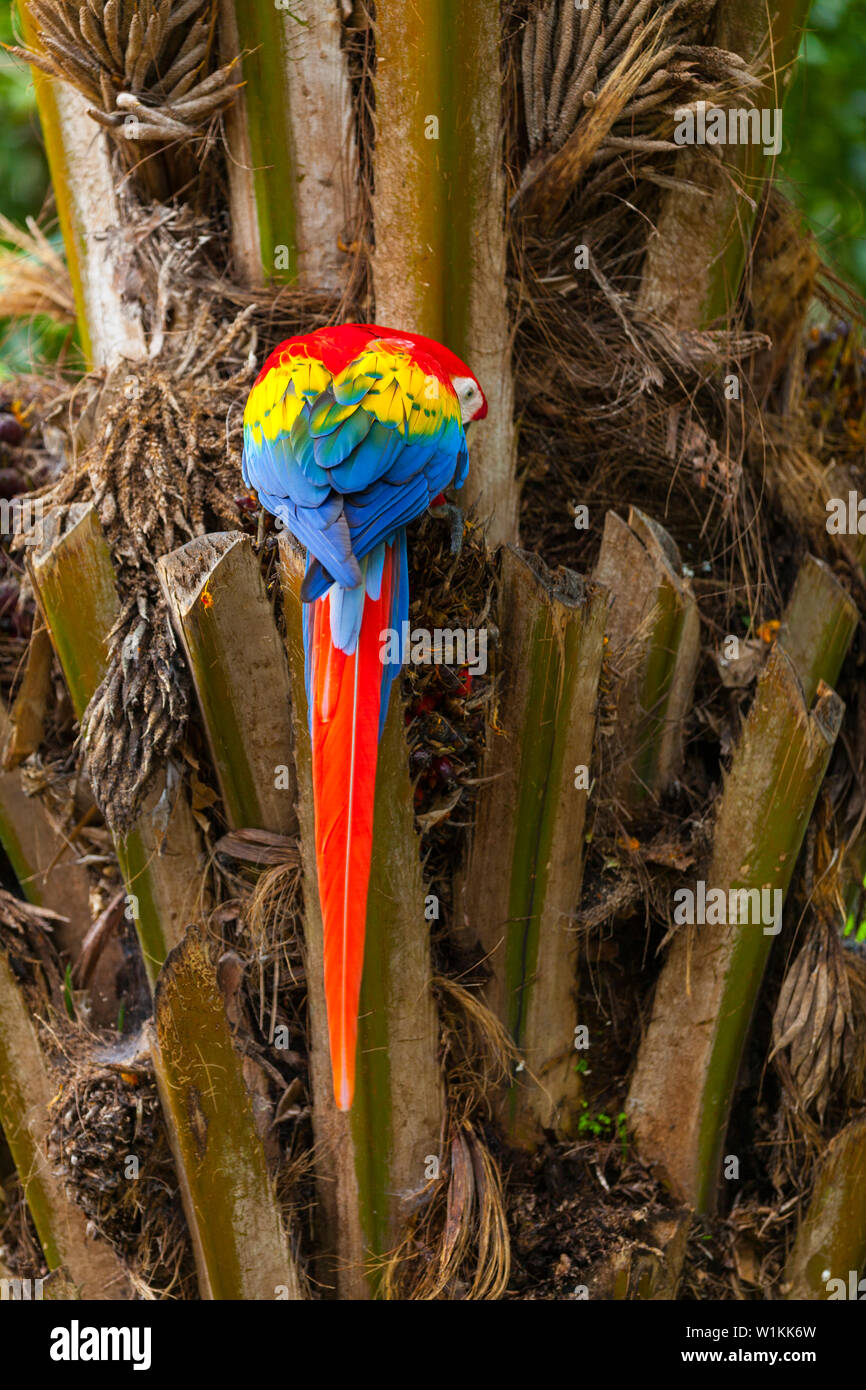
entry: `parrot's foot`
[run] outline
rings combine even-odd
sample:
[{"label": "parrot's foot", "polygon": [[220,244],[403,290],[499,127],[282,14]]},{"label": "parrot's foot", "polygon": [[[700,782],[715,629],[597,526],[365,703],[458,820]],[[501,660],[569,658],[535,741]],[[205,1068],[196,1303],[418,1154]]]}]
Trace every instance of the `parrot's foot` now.
[{"label": "parrot's foot", "polygon": [[456,505],[445,500],[441,494],[430,506],[429,510],[431,515],[436,518],[448,521],[450,528],[450,552],[455,557],[461,553],[465,526],[463,511]]}]

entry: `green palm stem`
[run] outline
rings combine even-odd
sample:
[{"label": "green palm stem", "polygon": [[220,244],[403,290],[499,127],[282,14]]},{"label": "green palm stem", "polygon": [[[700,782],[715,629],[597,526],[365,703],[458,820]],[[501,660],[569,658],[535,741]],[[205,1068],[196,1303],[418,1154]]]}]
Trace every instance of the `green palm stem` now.
[{"label": "green palm stem", "polygon": [[522,1058],[499,1112],[509,1141],[526,1148],[537,1147],[547,1130],[566,1138],[576,1132],[581,1092],[576,1032],[577,944],[574,919],[582,885],[585,825],[598,683],[601,670],[609,595],[601,585],[587,584],[570,571],[549,572],[540,559],[506,547],[501,560],[502,668],[497,730],[490,729],[471,852],[457,901],[464,935],[479,942],[492,975],[486,991],[488,1005],[504,1024]]},{"label": "green palm stem", "polygon": [[[49,534],[29,562],[34,589],[63,671],[77,717],[81,718],[107,670],[108,660],[107,640],[117,613],[118,603],[114,571],[109,549],[92,504],[76,504],[70,511],[65,534]],[[138,821],[126,836],[115,836],[115,847],[129,898],[127,908],[135,922],[149,978],[153,984],[168,950],[180,939],[187,922],[198,915],[202,904],[204,863],[198,831],[183,786],[175,789],[166,824],[162,824],[167,773],[162,771],[147,798]]]},{"label": "green palm stem", "polygon": [[157,562],[157,567],[176,631],[183,644],[196,693],[228,823],[232,828],[257,827],[288,836],[296,831],[294,763],[292,758],[291,696],[287,661],[251,542],[242,532],[225,532],[197,538]]},{"label": "green palm stem", "polygon": [[375,235],[374,280],[377,322],[425,334],[443,342],[469,364],[489,399],[489,418],[472,428],[472,463],[465,494],[489,522],[488,535],[492,543],[516,540],[518,499],[514,460],[513,385],[510,358],[511,329],[506,304],[506,252],[504,171],[502,165],[502,78],[500,67],[500,0],[429,0],[414,9],[410,25],[401,0],[380,0],[376,10],[376,124],[374,213]]},{"label": "green palm stem", "polygon": [[200,930],[193,926],[165,961],[154,993],[154,1019],[147,1029],[160,1099],[175,1162],[184,1209],[193,1244],[201,1298],[217,1300],[299,1300],[305,1295],[284,1224],[245,1082],[242,1059],[234,1048],[225,1004]]},{"label": "green palm stem", "polygon": [[[705,1213],[715,1211],[730,1112],[746,1040],[774,936],[766,921],[733,922],[729,910],[723,923],[678,927],[663,966],[627,1103],[627,1112],[643,1158],[659,1170],[678,1198]],[[706,890],[721,889],[730,904],[730,890],[779,890],[784,898],[842,720],[844,704],[822,683],[811,711],[806,708],[799,679],[782,646],[776,644],[762,673],[725,784],[715,828],[711,861],[705,875]],[[738,1163],[726,1163],[726,1178],[736,1182]],[[681,886],[697,891],[695,881]]]},{"label": "green palm stem", "polygon": [[[831,1140],[818,1169],[807,1208],[801,1218],[785,1271],[788,1298],[799,1300],[826,1300],[832,1296],[850,1299],[852,1282],[855,1298],[863,1299],[863,1291],[858,1285],[866,1263],[866,1119],[861,1117],[852,1121]],[[841,1281],[844,1291],[831,1284],[831,1280]]]}]

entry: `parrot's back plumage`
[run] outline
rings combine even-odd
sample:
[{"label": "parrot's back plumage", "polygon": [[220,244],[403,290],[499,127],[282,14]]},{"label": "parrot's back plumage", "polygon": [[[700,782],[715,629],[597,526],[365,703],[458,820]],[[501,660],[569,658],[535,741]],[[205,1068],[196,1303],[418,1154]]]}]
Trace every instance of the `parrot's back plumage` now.
[{"label": "parrot's back plumage", "polygon": [[372,325],[351,324],[289,339],[270,355],[251,392],[245,412],[243,476],[265,506],[307,547],[307,565],[301,593],[304,603],[305,678],[312,747],[318,882],[323,921],[325,988],[335,1100],[344,1111],[352,1104],[372,835],[378,745],[398,664],[381,660],[385,628],[400,634],[410,611],[405,526],[422,513],[446,487],[464,484],[468,462],[463,420],[486,414],[485,399],[469,369],[443,346],[422,337]]}]

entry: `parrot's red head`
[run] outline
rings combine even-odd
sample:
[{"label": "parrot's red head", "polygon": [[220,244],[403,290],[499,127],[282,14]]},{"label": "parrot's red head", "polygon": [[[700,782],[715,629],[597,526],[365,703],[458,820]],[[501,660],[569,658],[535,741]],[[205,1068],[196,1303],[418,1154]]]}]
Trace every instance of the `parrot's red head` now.
[{"label": "parrot's red head", "polygon": [[440,363],[447,373],[457,394],[464,428],[470,423],[485,418],[488,412],[488,403],[479,383],[467,364],[460,359],[444,345],[423,336],[409,333],[402,335],[409,339],[419,350],[424,351]]},{"label": "parrot's red head", "polygon": [[458,398],[464,430],[468,424],[485,418],[488,413],[488,403],[480,385],[468,366],[444,345],[423,335],[372,325],[361,325],[382,337],[391,337],[405,340],[440,364],[451,381]]},{"label": "parrot's red head", "polygon": [[296,336],[278,345],[267,359],[257,379],[256,385],[261,384],[273,368],[280,366],[286,356],[308,356],[322,363],[330,373],[338,373],[375,338],[399,342],[423,355],[440,380],[450,382],[457,396],[463,427],[488,415],[488,404],[479,382],[467,364],[441,343],[423,335],[373,324],[355,324],[351,323],[316,330],[309,334]]}]

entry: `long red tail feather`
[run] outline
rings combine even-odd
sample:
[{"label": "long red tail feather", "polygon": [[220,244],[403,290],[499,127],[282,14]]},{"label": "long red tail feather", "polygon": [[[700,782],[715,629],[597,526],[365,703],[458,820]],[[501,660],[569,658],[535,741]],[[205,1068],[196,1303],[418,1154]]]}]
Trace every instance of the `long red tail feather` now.
[{"label": "long red tail feather", "polygon": [[335,1100],[341,1110],[349,1110],[354,1096],[359,1003],[363,961],[372,840],[383,667],[380,657],[380,632],[389,625],[394,577],[392,546],[387,546],[380,595],[375,601],[366,595],[357,650],[349,656],[334,647],[331,634],[329,593],[315,602],[312,617],[313,678],[311,687],[313,784],[315,807],[317,869],[324,930],[324,977]]}]

